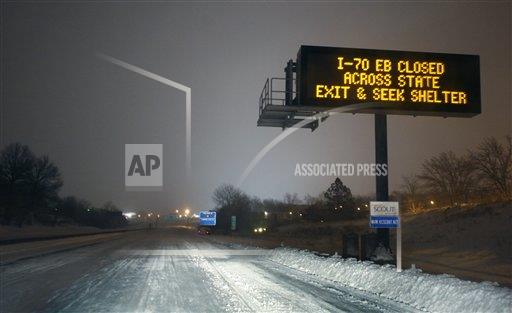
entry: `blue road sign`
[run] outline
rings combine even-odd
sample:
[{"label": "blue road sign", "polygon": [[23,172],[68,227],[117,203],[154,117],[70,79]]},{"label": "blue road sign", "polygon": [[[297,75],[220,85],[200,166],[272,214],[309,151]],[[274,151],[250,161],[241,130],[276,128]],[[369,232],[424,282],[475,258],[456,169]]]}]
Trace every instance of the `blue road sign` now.
[{"label": "blue road sign", "polygon": [[199,214],[199,224],[202,226],[215,226],[216,224],[216,212],[206,211],[201,211]]},{"label": "blue road sign", "polygon": [[399,218],[398,216],[371,216],[370,219],[370,224],[372,228],[396,228],[400,227],[400,223]]}]

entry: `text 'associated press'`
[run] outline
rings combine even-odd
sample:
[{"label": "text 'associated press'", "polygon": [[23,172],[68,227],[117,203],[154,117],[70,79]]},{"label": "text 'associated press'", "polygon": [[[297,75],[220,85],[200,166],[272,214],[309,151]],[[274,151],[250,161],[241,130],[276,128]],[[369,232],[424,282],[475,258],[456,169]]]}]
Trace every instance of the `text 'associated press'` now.
[{"label": "text 'associated press'", "polygon": [[295,176],[332,176],[336,177],[343,176],[388,176],[388,168],[387,164],[363,163],[296,163],[294,173]]}]

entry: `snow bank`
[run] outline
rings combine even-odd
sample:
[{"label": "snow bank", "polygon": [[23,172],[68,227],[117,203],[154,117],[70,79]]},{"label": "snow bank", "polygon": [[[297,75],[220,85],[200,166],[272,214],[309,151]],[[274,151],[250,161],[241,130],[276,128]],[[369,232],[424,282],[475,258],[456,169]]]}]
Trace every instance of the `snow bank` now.
[{"label": "snow bank", "polygon": [[487,282],[479,283],[461,280],[450,275],[434,275],[423,273],[417,269],[405,270],[401,273],[397,273],[395,267],[388,265],[382,266],[369,262],[363,262],[352,259],[346,259],[336,256],[327,258],[317,256],[310,252],[286,248],[279,248],[273,250],[269,256],[271,260],[289,267],[293,268],[355,288],[377,294],[384,297],[408,304],[418,309],[436,312],[512,312],[512,289],[499,287],[495,284]]}]

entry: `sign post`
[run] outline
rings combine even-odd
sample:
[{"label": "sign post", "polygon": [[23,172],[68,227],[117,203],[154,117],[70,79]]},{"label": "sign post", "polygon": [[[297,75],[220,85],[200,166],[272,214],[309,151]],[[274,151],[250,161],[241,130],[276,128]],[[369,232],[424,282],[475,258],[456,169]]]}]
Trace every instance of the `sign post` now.
[{"label": "sign post", "polygon": [[[388,166],[387,139],[387,115],[381,114],[374,114],[375,138],[375,163]],[[389,201],[388,182],[388,175],[376,175],[376,201]],[[377,228],[377,238],[378,242],[388,249],[390,249],[389,236],[389,228]]]},{"label": "sign post", "polygon": [[402,272],[402,231],[400,225],[398,228],[397,226],[397,230],[396,241],[397,239],[396,246],[396,251],[397,249],[396,256],[397,260],[396,261],[397,272]]},{"label": "sign post", "polygon": [[370,204],[370,226],[377,229],[377,231],[384,229],[388,230],[389,235],[389,228],[396,228],[397,230],[396,259],[397,257],[397,272],[402,272],[401,251],[401,230],[400,225],[399,204],[398,202],[380,201],[371,201]]}]

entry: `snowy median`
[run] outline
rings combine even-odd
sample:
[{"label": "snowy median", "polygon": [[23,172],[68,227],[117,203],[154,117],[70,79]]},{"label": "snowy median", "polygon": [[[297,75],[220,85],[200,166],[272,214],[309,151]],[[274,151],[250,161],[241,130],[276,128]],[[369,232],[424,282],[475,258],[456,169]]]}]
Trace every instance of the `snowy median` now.
[{"label": "snowy median", "polygon": [[465,281],[446,274],[440,275],[433,275],[424,273],[417,269],[409,269],[397,274],[395,267],[388,265],[382,266],[369,262],[361,262],[354,259],[346,259],[336,256],[326,258],[318,256],[310,252],[286,248],[273,249],[268,257],[272,260],[283,265],[323,278],[338,282],[351,287],[369,292],[400,302],[408,304],[418,309],[434,312],[512,312],[512,290],[489,282],[475,282]]}]

